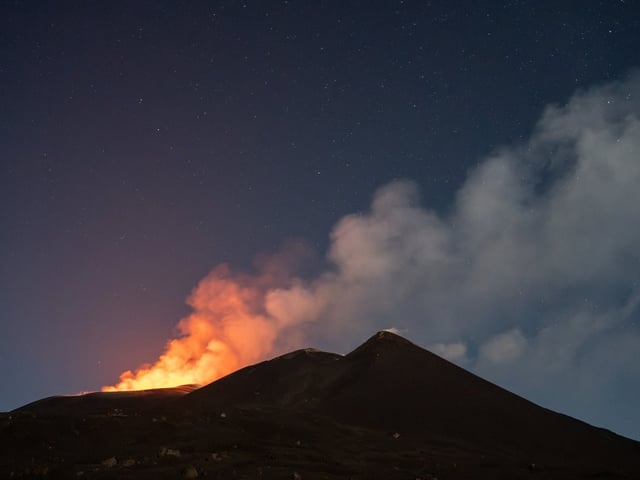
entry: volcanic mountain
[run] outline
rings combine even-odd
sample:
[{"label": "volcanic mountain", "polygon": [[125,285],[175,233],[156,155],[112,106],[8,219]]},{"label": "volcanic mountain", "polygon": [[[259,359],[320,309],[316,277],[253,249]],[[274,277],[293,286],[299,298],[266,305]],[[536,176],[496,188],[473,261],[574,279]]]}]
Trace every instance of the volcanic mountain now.
[{"label": "volcanic mountain", "polygon": [[311,349],[299,350],[243,369],[197,390],[189,387],[145,392],[104,393],[75,397],[57,397],[32,403],[0,418],[0,474],[28,477],[38,474],[92,478],[195,478],[205,475],[214,478],[364,478],[432,479],[437,478],[640,478],[640,443],[538,406],[468,372],[390,332],[379,332],[351,353],[344,356]]}]

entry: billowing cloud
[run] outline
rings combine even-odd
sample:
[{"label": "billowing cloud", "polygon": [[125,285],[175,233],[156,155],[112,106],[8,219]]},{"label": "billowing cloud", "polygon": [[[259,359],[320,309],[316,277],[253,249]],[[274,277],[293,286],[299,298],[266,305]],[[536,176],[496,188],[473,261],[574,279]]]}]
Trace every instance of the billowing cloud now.
[{"label": "billowing cloud", "polygon": [[[637,299],[640,285],[640,77],[637,73],[621,81],[579,92],[564,105],[548,106],[527,142],[499,149],[472,171],[456,195],[455,205],[447,215],[440,215],[420,203],[417,185],[410,181],[397,181],[384,186],[375,194],[370,212],[344,217],[334,228],[328,257],[335,268],[317,279],[298,285],[293,289],[275,289],[269,293],[270,312],[294,314],[300,322],[318,321],[315,332],[333,342],[350,342],[392,322],[413,339],[508,386],[558,408],[567,407],[564,397],[623,388],[612,383],[612,374],[593,374],[606,371],[609,363],[619,369],[615,377],[636,378],[640,370],[634,363],[621,364],[613,339],[624,339],[624,351],[640,353]],[[631,397],[618,390],[620,402]]]},{"label": "billowing cloud", "polygon": [[499,334],[486,341],[480,348],[478,359],[479,363],[486,362],[490,364],[503,364],[507,362],[512,362],[523,354],[527,346],[527,340],[517,327],[509,331]]},{"label": "billowing cloud", "polygon": [[328,255],[336,269],[315,280],[289,289],[271,291],[268,302],[276,316],[296,314],[301,322],[321,319],[330,335],[346,326],[361,331],[390,322],[433,340],[450,341],[472,338],[477,342],[524,323],[529,336],[547,326],[547,322],[565,322],[578,312],[604,312],[629,300],[638,288],[640,252],[640,224],[637,211],[640,204],[640,76],[634,75],[629,80],[579,93],[564,106],[548,106],[528,143],[499,150],[473,171],[458,192],[454,210],[444,218],[419,203],[417,184],[409,181],[394,182],[377,191],[369,213],[344,217],[332,231],[332,245]]},{"label": "billowing cloud", "polygon": [[455,342],[453,343],[439,343],[428,345],[427,348],[432,352],[450,361],[462,364],[466,363],[467,346],[462,342]]}]

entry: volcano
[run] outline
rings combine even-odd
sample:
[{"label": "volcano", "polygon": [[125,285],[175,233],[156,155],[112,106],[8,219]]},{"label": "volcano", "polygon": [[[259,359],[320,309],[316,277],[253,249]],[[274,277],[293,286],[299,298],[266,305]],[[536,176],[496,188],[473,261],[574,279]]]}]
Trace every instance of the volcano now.
[{"label": "volcano", "polygon": [[468,372],[390,332],[379,332],[352,352],[344,356],[312,349],[299,350],[240,370],[202,388],[190,386],[141,392],[96,393],[77,397],[54,397],[41,400],[0,416],[0,475],[14,478],[163,478],[243,478],[336,479],[340,478],[421,479],[541,478],[548,479],[608,478],[640,478],[640,443],[534,404]]}]

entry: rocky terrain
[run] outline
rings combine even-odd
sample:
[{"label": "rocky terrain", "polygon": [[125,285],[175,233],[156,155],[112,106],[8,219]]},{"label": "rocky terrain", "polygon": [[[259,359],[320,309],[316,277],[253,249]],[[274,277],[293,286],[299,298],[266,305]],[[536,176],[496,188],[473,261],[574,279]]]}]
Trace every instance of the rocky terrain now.
[{"label": "rocky terrain", "polygon": [[640,443],[538,406],[500,388],[389,332],[380,332],[346,356],[309,349],[301,350],[243,369],[202,388],[192,386],[128,393],[95,393],[73,397],[50,397],[0,415],[0,478],[172,479],[187,478],[238,479],[497,479],[532,478],[549,479],[640,479]]}]

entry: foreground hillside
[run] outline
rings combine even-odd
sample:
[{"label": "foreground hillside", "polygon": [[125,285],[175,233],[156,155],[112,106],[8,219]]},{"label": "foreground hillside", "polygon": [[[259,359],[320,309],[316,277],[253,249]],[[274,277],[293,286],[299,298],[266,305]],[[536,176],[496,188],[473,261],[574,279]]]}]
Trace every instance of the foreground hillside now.
[{"label": "foreground hillside", "polygon": [[56,397],[35,402],[0,417],[0,476],[18,478],[197,478],[332,479],[343,478],[418,479],[529,478],[637,478],[640,467],[640,444],[533,404],[471,374],[393,334],[381,331],[346,357],[310,349],[297,351],[241,370],[200,389],[186,387],[145,392],[91,394],[81,397]]}]

